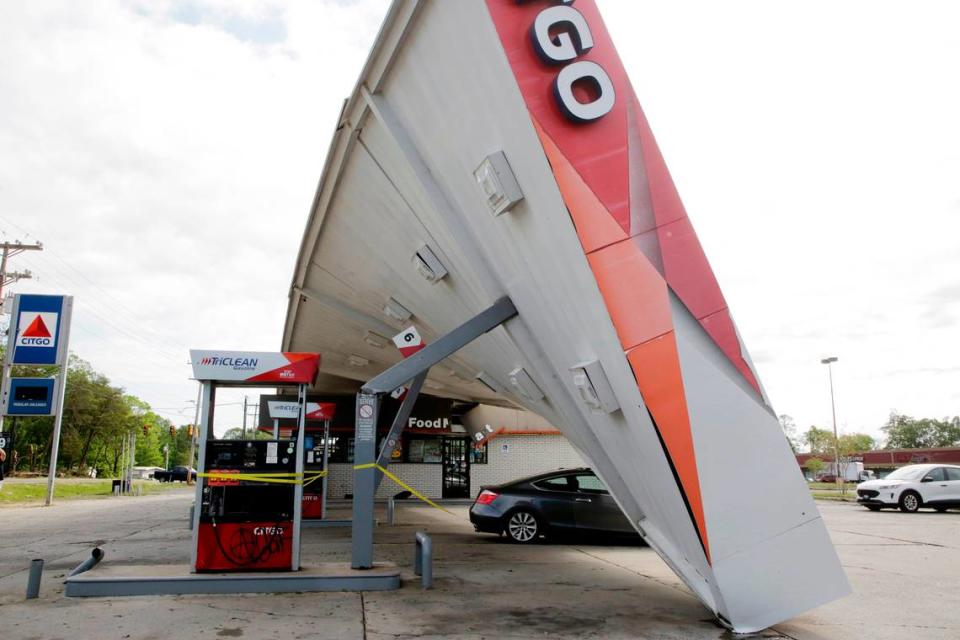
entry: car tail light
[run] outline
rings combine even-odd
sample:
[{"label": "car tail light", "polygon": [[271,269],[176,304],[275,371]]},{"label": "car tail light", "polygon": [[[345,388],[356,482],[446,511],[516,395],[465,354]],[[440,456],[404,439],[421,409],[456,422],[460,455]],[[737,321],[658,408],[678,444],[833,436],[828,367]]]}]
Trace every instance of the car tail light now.
[{"label": "car tail light", "polygon": [[483,490],[478,496],[476,500],[476,504],[487,505],[492,503],[495,499],[499,497],[498,493],[488,490]]}]

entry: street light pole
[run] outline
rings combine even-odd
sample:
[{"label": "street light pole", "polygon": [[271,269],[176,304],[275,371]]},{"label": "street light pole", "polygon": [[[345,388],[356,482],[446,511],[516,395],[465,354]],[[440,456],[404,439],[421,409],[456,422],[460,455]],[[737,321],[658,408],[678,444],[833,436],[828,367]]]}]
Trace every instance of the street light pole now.
[{"label": "street light pole", "polygon": [[839,442],[836,421],[834,391],[832,377],[832,363],[839,361],[837,357],[828,357],[821,360],[821,363],[828,365],[828,371],[830,386],[831,407],[834,438],[835,462],[835,481],[840,489],[840,484],[843,480],[841,476],[839,449]]}]

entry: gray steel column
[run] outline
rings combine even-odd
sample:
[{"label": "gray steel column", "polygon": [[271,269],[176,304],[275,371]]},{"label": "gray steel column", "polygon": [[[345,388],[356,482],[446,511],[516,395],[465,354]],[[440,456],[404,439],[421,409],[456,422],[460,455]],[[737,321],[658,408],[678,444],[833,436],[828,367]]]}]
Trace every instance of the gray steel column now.
[{"label": "gray steel column", "polygon": [[[61,332],[59,337],[58,356],[60,367],[57,376],[59,380],[57,407],[51,439],[51,448],[47,486],[47,490],[44,505],[50,506],[53,500],[56,471],[61,435],[62,423],[65,406],[65,394],[68,377],[69,351],[69,342],[72,319],[73,296],[64,296],[61,311]],[[11,347],[15,339],[14,335],[11,339]],[[18,316],[11,316],[11,321]]]},{"label": "gray steel column", "polygon": [[[354,465],[352,535],[352,551],[351,566],[355,569],[368,569],[373,567],[374,498],[376,487],[377,470],[374,466],[376,458],[376,429],[380,398],[378,394],[359,393],[357,397],[354,450]],[[365,468],[355,468],[363,465],[372,465]]]},{"label": "gray steel column", "polygon": [[198,474],[195,491],[195,507],[193,513],[192,542],[191,551],[191,572],[196,572],[197,549],[199,534],[199,525],[203,499],[203,490],[207,483],[201,474],[205,472],[205,454],[208,438],[212,437],[214,407],[215,401],[215,387],[212,381],[203,381],[201,389],[201,400],[202,410],[200,414],[201,420],[199,427],[199,434],[197,469]]},{"label": "gray steel column", "polygon": [[505,297],[497,300],[494,304],[417,352],[381,373],[363,385],[362,391],[366,393],[388,393],[412,379],[418,374],[427,370],[482,335],[517,315],[517,310],[509,298]]},{"label": "gray steel column", "polygon": [[[424,371],[419,374],[414,379],[401,404],[377,458],[377,465],[384,467],[390,464],[391,454],[411,414],[412,410],[427,376],[428,371]],[[383,472],[377,469],[374,490],[378,488],[383,477]]]},{"label": "gray steel column", "polygon": [[295,451],[295,470],[299,481],[294,486],[294,498],[292,552],[291,570],[296,571],[300,570],[300,556],[302,513],[304,458],[306,398],[306,385],[300,384],[298,392],[299,411],[298,422],[298,428]]},{"label": "gray steel column", "polygon": [[324,420],[324,435],[323,458],[322,458],[324,475],[321,479],[322,494],[321,497],[321,519],[325,519],[327,512],[327,505],[328,487],[329,473],[328,468],[330,428],[331,420]]}]

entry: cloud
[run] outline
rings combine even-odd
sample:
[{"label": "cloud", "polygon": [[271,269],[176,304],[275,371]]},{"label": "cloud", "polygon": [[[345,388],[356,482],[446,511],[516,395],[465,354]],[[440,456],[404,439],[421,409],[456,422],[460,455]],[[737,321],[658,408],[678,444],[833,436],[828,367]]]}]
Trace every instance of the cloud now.
[{"label": "cloud", "polygon": [[[249,2],[94,3],[79,10],[73,2],[5,4],[0,19],[0,58],[16,63],[0,65],[0,95],[4,96],[0,129],[0,227],[10,238],[30,232],[46,244],[47,252],[15,258],[34,270],[37,280],[18,290],[63,291],[77,295],[75,350],[122,385],[157,406],[182,406],[195,392],[186,366],[188,346],[274,350],[279,347],[287,290],[304,223],[341,102],[353,85],[387,6],[382,2]],[[238,420],[238,412],[225,412],[225,419]]]},{"label": "cloud", "polygon": [[[913,415],[955,415],[960,354],[956,331],[960,185],[960,85],[951,81],[960,52],[956,3],[932,0],[909,8],[890,0],[811,1],[797,8],[756,0],[732,4],[686,0],[666,3],[606,2],[600,7],[775,409],[802,424],[829,424],[830,401],[823,355],[840,356],[833,369],[839,421],[856,425],[882,425],[892,404]],[[289,282],[310,204],[342,100],[352,89],[388,6],[387,1],[211,0],[77,3],[73,1],[3,3],[0,17],[0,233],[23,238],[28,231],[47,244],[47,252],[15,257],[14,267],[33,269],[37,280],[17,284],[16,291],[65,291],[78,296],[74,349],[120,384],[159,407],[183,407],[197,393],[185,364],[187,347],[278,349]],[[236,407],[224,407],[222,418],[239,423]]]}]

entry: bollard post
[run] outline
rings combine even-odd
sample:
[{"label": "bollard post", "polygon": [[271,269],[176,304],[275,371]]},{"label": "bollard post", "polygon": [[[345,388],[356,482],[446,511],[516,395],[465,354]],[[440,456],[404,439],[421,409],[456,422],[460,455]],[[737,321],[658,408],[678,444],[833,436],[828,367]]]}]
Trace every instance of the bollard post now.
[{"label": "bollard post", "polygon": [[190,505],[189,518],[189,524],[188,528],[193,531],[194,521],[195,503],[194,503]]},{"label": "bollard post", "polygon": [[36,599],[39,595],[40,585],[44,563],[44,559],[33,559],[30,566],[26,594],[26,599]]},{"label": "bollard post", "polygon": [[415,546],[414,573],[421,576],[421,585],[424,590],[432,588],[432,540],[429,535],[423,532],[417,532],[415,535]]},{"label": "bollard post", "polygon": [[392,497],[387,500],[387,522],[388,526],[394,526],[395,522],[395,501],[393,497]]}]

